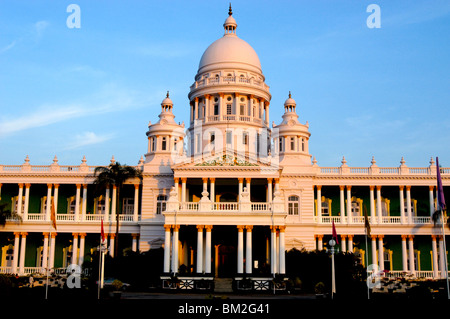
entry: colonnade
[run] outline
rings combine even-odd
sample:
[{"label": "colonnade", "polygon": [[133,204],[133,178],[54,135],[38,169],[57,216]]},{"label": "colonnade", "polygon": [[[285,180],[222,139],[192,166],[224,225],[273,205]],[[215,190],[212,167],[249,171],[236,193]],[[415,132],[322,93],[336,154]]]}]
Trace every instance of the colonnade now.
[{"label": "colonnade", "polygon": [[[382,209],[382,199],[381,192],[382,186],[378,185],[376,186],[369,186],[369,198],[370,222],[374,224],[379,224],[384,223]],[[353,217],[357,217],[352,215],[352,204],[351,185],[339,185],[340,209],[340,223],[344,223],[351,224],[356,222]],[[409,224],[413,223],[413,205],[411,195],[411,186],[405,186],[399,185],[400,218],[400,224]],[[316,190],[317,208],[316,213],[318,218],[318,222],[322,223],[322,185],[315,185]],[[435,211],[434,186],[429,186],[429,216],[432,216]],[[361,210],[358,216],[363,216],[363,212]]]},{"label": "colonnade", "polygon": [[[14,242],[12,263],[10,273],[26,274],[25,265],[28,232],[14,232]],[[45,272],[48,269],[55,269],[55,256],[56,238],[59,233],[53,232],[43,232],[42,261],[40,265],[41,272]],[[85,258],[85,240],[87,235],[86,233],[72,232],[72,253],[70,263],[81,267]],[[111,257],[114,257],[114,245],[115,233],[107,233],[106,235],[108,243],[107,246]],[[133,232],[132,237],[132,250],[137,252],[138,246],[139,234]]]},{"label": "colonnade", "polygon": [[[197,233],[196,259],[195,272],[198,274],[212,274],[212,237],[213,225],[196,225]],[[237,241],[237,261],[236,270],[237,274],[253,274],[253,239],[252,235],[253,225],[237,225],[238,236]],[[271,274],[279,273],[285,274],[285,226],[270,226],[271,234],[267,248],[267,262],[270,255]],[[164,249],[164,273],[177,273],[180,261],[179,240],[180,225],[169,225],[164,225],[165,230]],[[218,252],[216,246],[216,264],[218,258],[217,254]]]},{"label": "colonnade", "polygon": [[[432,245],[432,249],[431,253],[432,257],[432,262],[433,278],[445,278],[446,264],[447,255],[444,249],[443,235],[431,235]],[[408,272],[413,276],[417,270],[416,267],[416,258],[414,246],[414,235],[401,235],[402,251],[402,271]],[[370,264],[375,264],[380,271],[385,270],[385,260],[384,235],[370,235],[371,247],[371,260]],[[340,251],[345,252],[354,252],[353,243],[354,235],[340,235]],[[317,242],[317,250],[324,250],[323,239],[324,235],[315,235]]]},{"label": "colonnade", "polygon": [[[18,183],[19,190],[17,197],[17,208],[15,212],[22,217],[23,220],[34,220],[36,217],[30,218],[29,213],[35,215],[37,212],[30,212],[29,209],[31,183]],[[75,204],[73,220],[77,221],[81,220],[82,221],[86,220],[88,191],[88,184],[82,184],[79,183],[75,184],[76,189],[75,194]],[[37,218],[40,220],[50,221],[52,207],[57,214],[58,210],[59,190],[60,184],[47,183],[47,194],[45,197],[45,211],[41,212],[42,218]],[[115,185],[111,189],[107,188],[105,194],[105,208],[104,221],[116,221],[116,202],[117,190]],[[139,213],[139,184],[134,184],[134,197],[133,220],[137,222]],[[0,191],[2,185],[0,183]]]},{"label": "colonnade", "polygon": [[[264,121],[267,125],[269,122],[269,103],[262,98],[258,98],[256,104],[254,100],[256,96],[248,95],[247,104],[243,104],[245,113],[241,114],[239,107],[242,103],[238,101],[240,97],[247,96],[242,94],[234,93],[231,103],[231,114],[228,114],[227,109],[227,104],[230,104],[230,101],[224,101],[225,93],[218,93],[218,102],[214,101],[214,96],[207,94],[203,95],[204,101],[203,106],[201,106],[199,97],[195,97],[191,102],[190,121],[202,119],[206,122],[213,120],[217,121],[228,115],[231,116],[247,116],[253,118],[257,118],[262,120],[264,113]],[[217,114],[214,113],[214,104],[217,104]]]},{"label": "colonnade", "polygon": [[[179,195],[178,200],[181,202],[188,202],[187,193],[187,177],[174,177],[174,185],[175,189]],[[212,177],[202,177],[203,192],[208,192],[210,200],[215,203],[216,185],[216,178]],[[279,178],[267,178],[267,191],[266,196],[267,202],[273,202],[273,193],[279,190]],[[251,178],[244,178],[238,177],[238,195],[240,199],[245,186],[247,192],[251,195]],[[181,181],[181,192],[179,191],[180,185]]]}]

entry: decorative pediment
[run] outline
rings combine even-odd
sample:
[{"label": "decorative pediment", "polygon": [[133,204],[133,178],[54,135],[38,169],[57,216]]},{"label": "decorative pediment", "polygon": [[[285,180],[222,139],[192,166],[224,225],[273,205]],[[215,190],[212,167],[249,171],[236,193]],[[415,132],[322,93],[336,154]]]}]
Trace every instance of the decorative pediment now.
[{"label": "decorative pediment", "polygon": [[195,166],[258,166],[258,164],[256,163],[252,163],[244,159],[240,159],[236,156],[234,156],[223,154],[225,155],[219,156],[211,160],[204,161],[200,163],[195,164]]}]

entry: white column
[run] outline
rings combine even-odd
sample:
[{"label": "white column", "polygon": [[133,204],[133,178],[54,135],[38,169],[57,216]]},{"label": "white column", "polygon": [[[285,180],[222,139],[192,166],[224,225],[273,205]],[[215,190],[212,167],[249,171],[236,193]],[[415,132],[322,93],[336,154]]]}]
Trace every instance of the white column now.
[{"label": "white column", "polygon": [[215,198],[215,178],[210,178],[210,198],[211,202],[215,202],[216,201]]},{"label": "white column", "polygon": [[340,207],[341,223],[345,223],[346,222],[345,204],[345,197],[344,192],[345,186],[341,186],[343,185],[339,186],[340,190]]},{"label": "white column", "polygon": [[348,236],[344,235],[341,235],[341,250],[342,252],[346,252],[347,251],[346,242],[346,237]]},{"label": "white column", "polygon": [[164,225],[165,233],[164,255],[164,273],[169,273],[170,271],[170,262],[171,242],[171,225]]},{"label": "white column", "polygon": [[267,188],[268,186],[267,191],[267,195],[268,193],[267,198],[268,196],[267,200],[270,204],[271,203],[273,199],[272,188],[272,178],[268,178],[267,181],[268,181]]},{"label": "white column", "polygon": [[75,207],[75,213],[74,211],[75,217],[75,221],[78,221],[78,218],[80,210],[80,205],[79,207],[80,201],[80,190],[81,186],[82,185],[78,184],[76,186],[76,190]]},{"label": "white column", "polygon": [[372,248],[372,264],[378,266],[377,259],[377,247],[376,243],[377,235],[373,235],[371,236]]},{"label": "white column", "polygon": [[82,206],[82,216],[81,220],[85,220],[86,213],[87,201],[87,184],[83,184],[83,189]]},{"label": "white column", "polygon": [[407,272],[408,270],[408,257],[407,248],[407,244],[406,239],[407,241],[407,235],[403,235],[401,236],[402,240],[402,259],[403,271]]},{"label": "white column", "polygon": [[197,267],[197,273],[202,273],[203,271],[202,267],[203,265],[203,230],[204,226],[202,225],[197,225],[198,232],[197,233],[197,263],[196,261]]},{"label": "white column", "polygon": [[243,178],[238,178],[239,187],[238,187],[239,203],[242,199],[243,185]]},{"label": "white column", "polygon": [[58,203],[59,189],[59,184],[54,184],[53,198],[53,202],[55,214],[57,214]]},{"label": "white column", "polygon": [[18,196],[17,207],[17,214],[20,215],[22,214],[22,210],[23,192],[23,184],[21,183],[18,184],[19,188]]},{"label": "white column", "polygon": [[181,202],[185,202],[187,201],[186,198],[186,184],[187,178],[181,178],[182,184],[181,198]]},{"label": "white column", "polygon": [[249,195],[250,200],[251,202],[251,178],[246,178],[246,185],[247,191]]},{"label": "white column", "polygon": [[50,233],[50,246],[48,264],[48,268],[50,269],[54,268],[55,247],[55,241],[56,233]]},{"label": "white column", "polygon": [[429,202],[430,216],[432,216],[433,215],[435,211],[434,202],[434,193],[433,195],[434,190],[434,186],[429,186]]},{"label": "white column", "polygon": [[276,273],[276,232],[276,226],[271,226],[271,263],[270,261],[271,267],[271,273],[274,274]]},{"label": "white column", "polygon": [[72,253],[72,257],[71,262],[73,264],[77,264],[78,258],[78,233],[73,233]]},{"label": "white column", "polygon": [[415,273],[414,255],[413,237],[415,236],[409,235],[409,259],[410,271],[413,276]]},{"label": "white column", "polygon": [[84,233],[80,233],[80,244],[79,248],[78,265],[81,267],[84,261],[85,242],[85,238],[86,234]]},{"label": "white column", "polygon": [[116,202],[117,190],[116,186],[113,186],[113,189],[111,203],[111,209],[110,220],[112,221],[116,221],[116,212],[117,214]]},{"label": "white column", "polygon": [[384,254],[383,239],[383,235],[378,235],[378,244],[379,262],[379,268],[380,270],[384,270]]},{"label": "white column", "polygon": [[12,271],[13,273],[17,273],[17,270],[19,258],[19,247],[20,235],[19,231],[14,233],[15,237],[14,244],[13,258]]},{"label": "white column", "polygon": [[223,93],[219,93],[219,105],[218,103],[219,108],[218,112],[219,116],[219,120],[222,120],[224,115],[226,114],[226,110],[224,110],[223,99],[224,95]]},{"label": "white column", "polygon": [[21,235],[22,236],[21,239],[20,256],[19,265],[19,274],[24,274],[25,259],[26,251],[26,236],[29,234],[25,232],[22,232]]},{"label": "white column", "polygon": [[317,185],[317,200],[316,198],[317,206],[317,215],[318,223],[322,223],[322,207],[321,190],[322,185]]},{"label": "white column", "polygon": [[280,267],[280,253],[279,246],[280,248],[279,239],[279,234],[278,227],[280,226],[277,226],[276,236],[275,249],[275,258],[276,262],[275,269],[275,273],[279,273]]},{"label": "white column", "polygon": [[375,205],[374,190],[374,186],[370,186],[370,211],[371,223],[376,223],[377,221],[375,211]]},{"label": "white column", "polygon": [[243,272],[243,257],[244,253],[243,240],[243,232],[244,226],[239,226],[241,225],[237,226],[238,230],[238,242],[237,261],[237,272],[238,274],[242,274]]},{"label": "white column", "polygon": [[353,253],[353,235],[348,235],[348,252]]},{"label": "white column", "polygon": [[47,184],[48,187],[47,192],[46,204],[46,208],[45,215],[46,213],[45,220],[50,220],[50,214],[51,204],[51,200],[52,184]]},{"label": "white column", "polygon": [[111,257],[114,257],[115,249],[115,233],[110,233],[109,236],[109,253]]},{"label": "white column", "polygon": [[41,266],[44,271],[45,271],[48,265],[48,255],[49,233],[45,232],[44,234],[43,232],[44,240],[42,255],[42,264]]},{"label": "white column", "polygon": [[[135,190],[134,195],[134,204],[133,219],[135,222],[138,221],[138,217],[139,199],[139,184],[135,184],[134,186]],[[179,190],[177,189],[176,189],[177,191]]]},{"label": "white column", "polygon": [[200,117],[200,113],[198,101],[198,97],[197,96],[194,100],[195,107],[194,105],[195,116],[194,119],[199,119]]},{"label": "white column", "polygon": [[138,242],[139,234],[135,233],[133,233],[132,236],[132,250],[133,252],[137,252],[138,250]]},{"label": "white column", "polygon": [[347,222],[348,224],[352,224],[353,222],[353,218],[351,210],[351,203],[352,205],[351,198],[351,186],[347,185],[346,190],[347,188]]},{"label": "white column", "polygon": [[323,250],[323,235],[317,235],[318,241],[318,249],[319,251]]},{"label": "white column", "polygon": [[179,188],[179,179],[180,178],[176,177],[174,179],[174,186],[175,190],[177,193],[177,200],[180,201],[181,194]]},{"label": "white column", "polygon": [[179,241],[179,230],[180,226],[178,225],[173,225],[173,240],[172,245],[173,243],[172,252],[172,272],[174,273],[178,273],[178,261]]},{"label": "white column", "polygon": [[246,273],[248,274],[252,274],[252,265],[253,261],[252,256],[252,230],[253,226],[246,226],[246,258],[245,256],[246,262]]},{"label": "white column", "polygon": [[285,269],[285,226],[279,226],[279,273],[281,274],[285,274],[286,270]]},{"label": "white column", "polygon": [[446,251],[444,251],[443,238],[443,236],[439,236],[440,240],[439,241],[439,250],[440,264],[440,268],[441,278],[446,278],[446,272],[445,274],[446,268],[446,262],[447,260]]},{"label": "white column", "polygon": [[400,206],[400,210],[401,222],[402,224],[406,223],[405,215],[404,198],[404,186],[399,186],[399,192]]},{"label": "white column", "polygon": [[412,223],[412,219],[411,202],[411,194],[410,192],[411,186],[406,186],[406,191],[407,209],[408,223]]},{"label": "white column", "polygon": [[436,236],[434,235],[431,236],[432,240],[432,248],[433,266],[433,277],[434,279],[438,279],[439,278],[439,274],[438,255],[436,239]]},{"label": "white column", "polygon": [[104,221],[109,221],[110,207],[110,188],[108,187],[106,188],[105,197],[105,208]]},{"label": "white column", "polygon": [[211,243],[211,236],[212,226],[210,225],[206,226],[205,227],[206,232],[205,251],[205,273],[207,273],[207,274],[211,273],[211,248],[212,250]]},{"label": "white column", "polygon": [[[206,192],[207,194],[208,190],[208,178],[206,177],[207,178],[202,178],[203,184],[203,191],[201,192]],[[208,194],[209,196],[209,193]]]},{"label": "white column", "polygon": [[27,183],[26,185],[25,183],[25,198],[24,207],[23,216],[23,220],[27,220],[28,219],[29,203],[30,188],[31,184]]},{"label": "white column", "polygon": [[381,186],[377,186],[377,196],[376,200],[377,200],[376,208],[378,220],[378,223],[381,224],[382,222],[382,215],[381,198]]}]

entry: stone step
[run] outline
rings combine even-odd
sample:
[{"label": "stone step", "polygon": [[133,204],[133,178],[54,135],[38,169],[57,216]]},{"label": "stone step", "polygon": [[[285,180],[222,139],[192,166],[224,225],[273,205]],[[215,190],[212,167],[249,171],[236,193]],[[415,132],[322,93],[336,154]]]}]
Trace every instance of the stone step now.
[{"label": "stone step", "polygon": [[215,278],[214,283],[214,292],[226,293],[230,293],[233,292],[232,286],[233,280],[232,278]]}]

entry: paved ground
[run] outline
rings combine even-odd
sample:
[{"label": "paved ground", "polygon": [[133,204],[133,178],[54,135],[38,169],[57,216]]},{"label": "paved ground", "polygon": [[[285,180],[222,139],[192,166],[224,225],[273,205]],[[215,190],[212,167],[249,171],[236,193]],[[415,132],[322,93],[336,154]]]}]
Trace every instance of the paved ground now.
[{"label": "paved ground", "polygon": [[188,299],[207,300],[211,299],[226,300],[252,300],[250,299],[261,300],[307,300],[316,299],[316,295],[296,295],[284,294],[280,295],[268,294],[234,294],[212,293],[203,293],[205,294],[197,293],[171,293],[149,292],[124,292],[121,298],[127,300],[152,299],[178,299],[183,300]]}]

